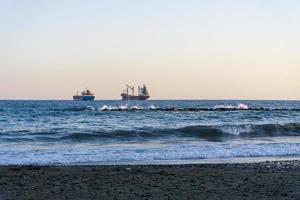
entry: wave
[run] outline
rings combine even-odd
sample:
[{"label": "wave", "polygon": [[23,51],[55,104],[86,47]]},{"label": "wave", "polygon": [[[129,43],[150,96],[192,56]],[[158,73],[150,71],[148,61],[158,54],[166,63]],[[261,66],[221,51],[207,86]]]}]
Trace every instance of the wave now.
[{"label": "wave", "polygon": [[26,130],[7,132],[1,132],[0,136],[0,140],[11,141],[23,141],[62,142],[67,140],[72,141],[105,141],[109,140],[120,141],[130,141],[134,140],[141,141],[145,140],[148,141],[164,138],[171,141],[175,138],[189,138],[202,139],[212,141],[219,141],[237,137],[244,138],[269,137],[280,136],[300,136],[300,123],[290,123],[288,124],[267,124],[255,125],[251,124],[241,125],[207,126],[204,125],[175,128],[155,129],[147,128],[132,130],[86,130],[78,131],[63,129],[50,130],[34,132]]},{"label": "wave", "polygon": [[128,107],[127,105],[123,106],[112,106],[104,105],[98,110],[103,111],[153,111],[176,112],[202,112],[206,111],[210,112],[214,111],[219,112],[224,111],[295,111],[300,112],[300,109],[292,108],[274,108],[254,107],[249,107],[248,105],[242,104],[237,105],[239,106],[226,105],[228,106],[220,105],[216,106],[212,108],[198,107],[178,108],[180,107],[169,107],[167,108],[151,106],[146,108],[137,106]]},{"label": "wave", "polygon": [[80,112],[95,111],[112,112],[112,111],[116,112],[120,112],[124,111],[125,112],[143,111],[158,112],[222,112],[245,111],[285,111],[300,112],[300,108],[275,108],[255,107],[251,107],[245,104],[240,104],[236,106],[230,105],[219,105],[212,107],[159,107],[152,105],[148,107],[136,106],[129,106],[126,104],[124,105],[115,106],[109,105],[104,105],[100,107],[92,106],[73,107],[65,108],[54,108],[50,109],[51,111],[66,112]]},{"label": "wave", "polygon": [[73,133],[69,135],[65,136],[59,139],[84,140],[88,140],[92,139],[103,138],[121,140],[130,140],[135,139],[140,140],[144,140],[166,137],[193,137],[205,139],[210,140],[215,140],[224,139],[232,137],[263,137],[286,136],[300,136],[300,123],[290,123],[288,124],[273,124],[251,125],[235,125],[213,126],[189,126],[178,128],[172,129],[168,128],[164,129],[151,129],[147,128],[138,130],[124,130],[102,131],[94,131],[83,133]]},{"label": "wave", "polygon": [[214,109],[233,109],[248,110],[249,108],[249,106],[245,104],[239,104],[238,106],[228,105],[220,105],[214,106]]},{"label": "wave", "polygon": [[234,125],[212,126],[207,126],[203,125],[197,126],[188,126],[176,129],[166,129],[158,131],[160,133],[175,134],[176,136],[187,137],[196,137],[206,139],[212,139],[210,140],[234,137],[262,137],[285,136],[300,136],[300,123],[290,123],[288,124],[267,124],[255,125],[251,124],[239,125]]},{"label": "wave", "polygon": [[[39,146],[34,146],[18,147],[13,149],[6,147],[1,147],[0,162],[1,165],[54,165],[61,164],[65,165],[76,164],[101,164],[108,164],[112,165],[121,164],[151,164],[192,163],[197,163],[201,160],[207,159],[208,162],[221,159],[226,162],[230,162],[234,159],[246,162],[252,159],[263,160],[277,159],[279,156],[285,159],[294,158],[299,158],[300,154],[300,142],[293,143],[284,143],[280,144],[276,143],[254,144],[208,144],[204,145],[194,144],[171,144],[150,148],[147,146],[124,146],[120,145],[116,146],[98,146],[97,148],[89,146],[78,146],[74,147],[69,145],[53,145],[47,148]],[[279,163],[277,169],[294,166],[285,166]],[[265,167],[269,167],[269,162]]]},{"label": "wave", "polygon": [[203,137],[226,137],[230,136],[247,137],[255,137],[288,136],[300,136],[300,123],[290,123],[288,124],[268,124],[254,125],[250,124],[242,125],[235,125],[213,126],[191,126],[177,129],[180,133],[193,135]]}]

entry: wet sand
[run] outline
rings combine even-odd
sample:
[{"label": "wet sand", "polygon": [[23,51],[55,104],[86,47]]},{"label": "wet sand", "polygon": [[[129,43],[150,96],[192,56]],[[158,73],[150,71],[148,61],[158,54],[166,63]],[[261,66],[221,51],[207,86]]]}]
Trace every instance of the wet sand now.
[{"label": "wet sand", "polygon": [[243,164],[214,164],[168,165],[122,166],[0,166],[0,199],[114,199],[300,199],[300,161],[278,161],[276,162],[253,163]]}]

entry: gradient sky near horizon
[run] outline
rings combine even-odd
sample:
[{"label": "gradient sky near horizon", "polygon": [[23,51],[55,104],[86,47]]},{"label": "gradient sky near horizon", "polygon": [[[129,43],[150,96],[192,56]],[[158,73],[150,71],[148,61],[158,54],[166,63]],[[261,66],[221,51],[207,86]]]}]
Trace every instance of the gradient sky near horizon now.
[{"label": "gradient sky near horizon", "polygon": [[300,99],[300,1],[296,0],[141,0],[22,0],[0,0],[0,99],[70,99],[76,91],[88,87],[95,92],[97,99],[119,99],[125,84],[147,84],[153,99]]}]

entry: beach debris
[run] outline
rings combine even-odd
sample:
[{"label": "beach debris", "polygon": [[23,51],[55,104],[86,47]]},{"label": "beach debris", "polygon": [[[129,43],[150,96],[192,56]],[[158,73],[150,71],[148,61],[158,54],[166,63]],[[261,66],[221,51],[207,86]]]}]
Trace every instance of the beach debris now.
[{"label": "beach debris", "polygon": [[132,171],[132,168],[126,167],[128,168],[124,168],[128,171]]}]

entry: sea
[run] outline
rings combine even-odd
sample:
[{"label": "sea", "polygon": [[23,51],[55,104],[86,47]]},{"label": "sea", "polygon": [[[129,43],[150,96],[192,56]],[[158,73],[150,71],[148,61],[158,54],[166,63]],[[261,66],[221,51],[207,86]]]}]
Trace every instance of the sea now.
[{"label": "sea", "polygon": [[238,160],[289,158],[298,158],[300,154],[300,101],[264,101],[224,100],[160,100],[138,101],[99,100],[90,102],[76,101],[53,101],[1,100],[0,105],[0,165],[60,165],[95,164],[151,164],[192,163],[221,160],[227,162]]}]

